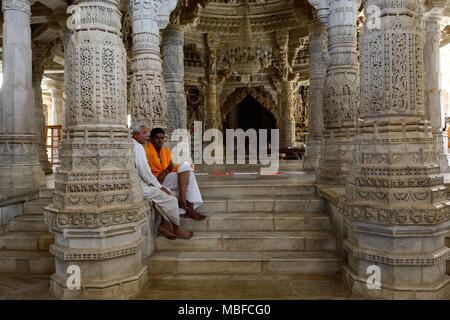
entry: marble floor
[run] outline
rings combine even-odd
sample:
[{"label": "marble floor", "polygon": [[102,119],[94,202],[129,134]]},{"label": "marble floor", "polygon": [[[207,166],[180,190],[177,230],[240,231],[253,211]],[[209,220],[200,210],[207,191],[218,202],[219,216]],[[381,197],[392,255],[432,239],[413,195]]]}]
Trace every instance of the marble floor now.
[{"label": "marble floor", "polygon": [[38,275],[4,274],[0,274],[0,300],[48,300],[53,299],[49,292],[49,275]]},{"label": "marble floor", "polygon": [[[169,275],[149,280],[140,295],[135,299],[154,300],[199,300],[262,299],[300,300],[305,299],[355,299],[346,288],[340,276],[310,275],[267,276],[262,279],[260,276],[237,276],[215,275],[211,276],[197,275],[184,275],[176,276]],[[49,300],[53,299],[49,292],[49,276],[23,275],[12,275],[2,274],[0,278],[0,300]]]},{"label": "marble floor", "polygon": [[288,275],[284,276],[278,275],[274,276],[242,275],[213,275],[209,276],[201,275],[168,275],[154,279],[150,279],[142,293],[136,298],[141,299],[209,299],[213,300],[246,299],[294,300],[307,299],[347,299],[352,298],[345,286],[340,276],[310,275]]}]

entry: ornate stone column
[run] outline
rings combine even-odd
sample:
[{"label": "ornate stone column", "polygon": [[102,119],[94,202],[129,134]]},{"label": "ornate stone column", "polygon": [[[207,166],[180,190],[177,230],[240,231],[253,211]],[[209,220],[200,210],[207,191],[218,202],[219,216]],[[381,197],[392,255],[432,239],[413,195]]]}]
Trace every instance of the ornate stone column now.
[{"label": "ornate stone column", "polygon": [[329,63],[327,70],[325,82],[323,116],[325,129],[324,134],[324,140],[317,179],[319,183],[345,184],[351,164],[354,147],[355,123],[357,119],[357,111],[359,103],[359,68],[358,55],[356,47],[357,41],[357,34],[356,27],[358,11],[360,0],[328,0],[329,12],[327,26]]},{"label": "ornate stone column", "polygon": [[309,57],[310,55],[309,66],[310,83],[309,94],[309,110],[308,115],[309,121],[306,151],[304,162],[304,170],[318,170],[323,138],[323,102],[324,84],[326,73],[326,67],[325,58],[327,51],[327,28],[318,20],[316,20],[309,25]]},{"label": "ornate stone column", "polygon": [[178,1],[176,8],[170,15],[170,24],[163,30],[162,37],[162,53],[163,73],[167,95],[168,115],[168,123],[169,133],[178,128],[187,128],[187,105],[184,84],[184,33],[186,29],[196,25],[198,21],[198,14],[200,9],[206,4],[208,0],[186,0],[184,1]]},{"label": "ornate stone column", "polygon": [[51,94],[52,102],[52,119],[53,125],[62,125],[63,123],[63,97],[64,89],[63,85],[57,82],[53,81],[49,82]]},{"label": "ornate stone column", "polygon": [[295,142],[295,127],[294,104],[294,87],[295,81],[291,81],[280,81],[279,108],[279,114],[280,144],[280,148],[286,148],[293,147]]},{"label": "ornate stone column", "polygon": [[0,127],[0,198],[7,198],[19,193],[25,193],[36,190],[44,182],[42,169],[39,160],[38,146],[35,134],[35,126],[32,120],[34,113],[33,103],[32,72],[31,34],[30,23],[30,0],[25,0],[2,0],[3,20],[3,84],[1,90]]},{"label": "ornate stone column", "polygon": [[205,129],[215,128],[218,129],[220,128],[220,119],[218,116],[217,97],[217,93],[216,76],[211,76],[209,81],[205,85],[205,104],[204,115],[205,113],[204,123]]},{"label": "ornate stone column", "polygon": [[220,129],[222,125],[221,120],[220,111],[218,107],[218,92],[219,88],[224,82],[231,72],[230,70],[218,70],[218,60],[217,53],[219,42],[219,38],[206,33],[205,38],[206,51],[205,56],[205,78],[199,79],[204,88],[205,96],[204,102],[205,102],[203,114],[204,115],[203,123],[206,129],[215,128]]},{"label": "ornate stone column", "polygon": [[44,110],[45,108],[46,124],[47,125],[52,125],[52,115],[51,110],[52,112],[51,105],[51,96],[50,92],[46,92],[42,95]]},{"label": "ornate stone column", "polygon": [[430,120],[432,130],[436,143],[436,147],[439,157],[439,162],[442,172],[450,172],[449,164],[448,141],[447,131],[442,131],[445,127],[445,115],[443,103],[441,103],[441,90],[442,86],[441,82],[440,45],[440,37],[441,33],[440,29],[441,13],[443,6],[438,10],[431,10],[427,13],[426,22],[426,33],[424,51],[424,80],[425,86],[424,90],[425,96],[425,110],[426,118]]},{"label": "ornate stone column", "polygon": [[288,31],[281,31],[276,33],[276,40],[278,48],[278,54],[275,66],[268,67],[268,72],[272,79],[277,82],[279,87],[278,96],[279,106],[278,110],[279,116],[280,148],[286,148],[293,147],[295,143],[295,136],[294,91],[294,85],[298,82],[299,75],[293,72],[293,63],[300,46],[298,39],[291,39]]},{"label": "ornate stone column", "polygon": [[41,87],[45,64],[52,58],[52,48],[53,44],[43,43],[35,44],[32,49],[32,72],[33,70],[32,78],[34,97],[34,101],[35,111],[34,116],[36,128],[36,138],[38,142],[39,154],[39,160],[45,174],[50,174],[53,172],[51,164],[48,159],[48,155],[46,145],[45,119]]},{"label": "ornate stone column", "polygon": [[450,299],[448,288],[450,279],[446,272],[445,261],[450,255],[450,248],[445,247],[445,237],[448,232],[450,217],[450,204],[447,200],[446,192],[439,166],[431,127],[425,118],[424,105],[424,33],[422,21],[420,0],[396,2],[384,0],[370,0],[365,2],[365,16],[369,16],[369,11],[374,4],[381,9],[380,26],[377,30],[368,18],[363,29],[361,45],[361,97],[360,114],[362,121],[359,126],[354,160],[346,191],[346,198],[339,206],[344,218],[344,248],[347,253],[343,273],[352,291],[367,297],[398,299]]},{"label": "ornate stone column", "polygon": [[[134,167],[134,151],[129,131],[126,126],[126,54],[121,37],[121,14],[119,10],[119,0],[98,1],[94,0],[78,0],[74,14],[68,19],[73,31],[66,46],[65,64],[68,72],[64,86],[66,97],[66,125],[61,146],[61,166],[57,168],[53,204],[45,208],[45,220],[55,237],[55,242],[49,249],[55,257],[56,273],[51,276],[51,292],[58,298],[114,299],[134,297],[145,282],[148,268],[142,263],[143,225],[150,208],[143,198],[140,182]],[[68,273],[78,269],[81,282],[81,289],[68,287]]]},{"label": "ornate stone column", "polygon": [[169,134],[176,129],[182,128],[186,129],[187,114],[186,105],[186,98],[184,90],[184,53],[183,49],[184,41],[184,31],[185,25],[169,24],[163,32],[162,38],[163,72],[167,95],[168,115],[168,124]]},{"label": "ornate stone column", "polygon": [[165,85],[163,80],[162,69],[162,63],[160,49],[160,29],[164,29],[169,21],[169,15],[176,5],[176,0],[171,0],[164,2],[164,6],[162,0],[135,0],[130,2],[129,10],[132,26],[132,56],[131,69],[132,73],[131,88],[131,99],[132,121],[138,121],[144,124],[149,128],[157,127],[168,128],[168,110]]}]

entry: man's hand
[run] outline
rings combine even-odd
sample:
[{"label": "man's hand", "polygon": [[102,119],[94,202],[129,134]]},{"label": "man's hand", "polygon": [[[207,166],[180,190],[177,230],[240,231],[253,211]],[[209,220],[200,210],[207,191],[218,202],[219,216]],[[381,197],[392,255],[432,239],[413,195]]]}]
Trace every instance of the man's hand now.
[{"label": "man's hand", "polygon": [[169,195],[173,195],[172,194],[166,187],[162,186],[161,187],[160,189],[164,192]]},{"label": "man's hand", "polygon": [[168,173],[167,171],[163,171],[157,176],[157,180],[161,183],[163,183],[164,180]]},{"label": "man's hand", "polygon": [[173,164],[171,160],[167,168],[166,169],[167,172],[172,172],[173,166]]}]

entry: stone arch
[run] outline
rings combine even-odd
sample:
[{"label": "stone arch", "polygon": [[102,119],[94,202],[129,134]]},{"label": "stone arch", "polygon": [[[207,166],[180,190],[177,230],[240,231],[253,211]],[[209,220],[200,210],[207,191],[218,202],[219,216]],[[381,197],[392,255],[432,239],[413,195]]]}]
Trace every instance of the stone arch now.
[{"label": "stone arch", "polygon": [[232,93],[228,95],[223,104],[221,108],[221,114],[222,120],[225,120],[227,114],[233,110],[245,97],[249,96],[256,100],[259,103],[274,116],[276,122],[278,125],[278,109],[271,94],[266,90],[262,87],[241,87],[235,89]]}]

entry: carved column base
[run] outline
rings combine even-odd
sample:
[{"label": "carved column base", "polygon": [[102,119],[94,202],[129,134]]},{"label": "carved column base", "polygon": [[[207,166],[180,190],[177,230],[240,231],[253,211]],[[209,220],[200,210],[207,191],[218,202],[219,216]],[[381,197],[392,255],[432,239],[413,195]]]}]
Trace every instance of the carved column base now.
[{"label": "carved column base", "polygon": [[318,170],[319,166],[319,162],[321,157],[322,146],[323,140],[321,137],[308,137],[307,141],[306,152],[304,160],[304,170],[307,171],[313,171]]},{"label": "carved column base", "polygon": [[[445,291],[449,281],[446,269],[446,261],[450,256],[450,250],[445,243],[450,223],[450,204],[446,196],[446,187],[438,165],[434,142],[428,121],[412,118],[408,119],[391,117],[390,119],[367,120],[360,124],[353,164],[346,188],[346,196],[339,205],[339,211],[344,217],[344,237],[343,246],[347,254],[345,272],[353,290],[367,297],[399,299],[410,299],[445,298]],[[372,271],[368,275],[368,268],[371,264],[380,268],[381,289],[368,289],[365,283]]]},{"label": "carved column base", "polygon": [[[50,251],[55,257],[56,273],[51,276],[50,291],[56,298],[65,299],[125,299],[132,298],[138,294],[147,280],[147,266],[143,262],[143,257],[148,257],[148,254],[143,252],[146,242],[143,232],[146,227],[146,220],[144,216],[148,207],[144,205],[140,207],[132,206],[127,210],[104,212],[96,217],[93,213],[63,213],[52,206],[46,207],[45,222],[51,225],[50,230],[55,236],[55,244],[51,245]],[[68,266],[76,266],[80,268],[81,289],[68,287]],[[114,223],[114,225],[102,226],[95,228],[89,228],[89,222],[93,224]]]},{"label": "carved column base", "polygon": [[[446,261],[450,256],[450,248],[445,246],[446,227],[448,229],[448,222],[432,225],[412,225],[398,226],[377,224],[364,221],[354,221],[346,219],[343,245],[347,255],[343,271],[345,281],[354,295],[374,299],[443,299],[448,300],[450,296],[450,277],[446,268]],[[375,285],[373,266],[379,267],[379,289],[368,286],[367,281]],[[423,215],[434,214],[430,211],[425,211]],[[414,215],[411,211],[408,215]],[[447,207],[447,215],[449,211]]]},{"label": "carved column base", "polygon": [[317,174],[317,182],[323,184],[330,184],[345,185],[352,165],[353,155],[355,147],[354,144],[354,130],[350,129],[345,130],[341,128],[341,130],[333,133],[327,132],[324,133],[324,139],[322,145],[321,157],[319,162],[319,166]]},{"label": "carved column base", "polygon": [[145,266],[134,273],[122,278],[109,281],[103,282],[95,283],[95,282],[84,284],[82,290],[71,290],[67,288],[65,278],[60,278],[57,274],[53,274],[50,278],[50,293],[55,297],[59,299],[101,299],[105,300],[118,299],[130,299],[136,297],[141,291],[145,285],[148,279],[147,271],[147,267]]},{"label": "carved column base", "polygon": [[[44,220],[55,237],[55,242],[50,248],[50,252],[55,256],[56,272],[52,277],[52,293],[59,298],[104,299],[122,299],[134,297],[139,291],[146,279],[147,269],[145,259],[151,252],[151,246],[154,233],[148,216],[151,212],[148,202],[143,200],[141,183],[134,167],[134,153],[127,129],[123,126],[112,127],[104,126],[90,127],[71,127],[67,130],[61,146],[61,164],[55,176],[55,190],[53,194],[53,203],[44,209]],[[72,264],[80,269],[81,290],[70,288],[66,282],[69,276],[68,269]]]}]

